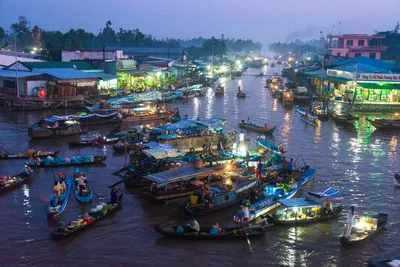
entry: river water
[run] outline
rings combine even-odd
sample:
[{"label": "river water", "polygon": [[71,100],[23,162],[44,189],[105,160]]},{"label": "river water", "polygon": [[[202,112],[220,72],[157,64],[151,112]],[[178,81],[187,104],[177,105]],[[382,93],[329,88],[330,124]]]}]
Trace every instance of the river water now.
[{"label": "river water", "polygon": [[[49,169],[37,169],[28,183],[0,197],[0,266],[80,266],[91,264],[98,266],[345,266],[362,266],[368,258],[395,256],[400,249],[400,237],[399,228],[400,214],[397,207],[400,201],[399,189],[392,175],[398,171],[399,159],[397,150],[399,134],[395,132],[378,132],[363,119],[367,114],[359,114],[362,118],[355,127],[340,125],[331,120],[321,122],[316,128],[306,125],[292,109],[284,109],[281,103],[271,97],[268,90],[264,88],[266,77],[249,76],[260,72],[273,73],[280,69],[249,69],[243,78],[224,82],[227,89],[225,97],[214,98],[212,91],[202,98],[169,104],[180,108],[181,114],[188,114],[189,118],[201,118],[219,117],[229,120],[228,130],[237,129],[239,121],[248,117],[261,124],[276,125],[278,129],[270,140],[278,145],[281,141],[289,151],[288,156],[295,158],[301,153],[308,164],[317,169],[315,176],[308,185],[303,188],[297,196],[306,196],[308,191],[319,191],[330,185],[344,191],[344,196],[332,200],[343,204],[346,210],[352,205],[356,205],[356,210],[368,214],[383,212],[390,214],[387,229],[363,245],[344,248],[340,246],[338,237],[346,220],[345,212],[338,220],[299,227],[271,228],[263,238],[251,240],[252,254],[246,241],[220,242],[193,242],[161,238],[153,229],[154,225],[167,222],[176,223],[183,221],[174,211],[175,205],[154,204],[142,197],[138,189],[124,189],[123,209],[91,228],[65,240],[52,241],[50,234],[54,226],[48,224],[43,205],[51,190],[53,182],[53,171]],[[111,173],[124,165],[125,157],[114,155],[111,147],[99,148],[68,149],[67,139],[45,140],[28,140],[27,127],[37,121],[42,115],[51,116],[54,112],[11,112],[3,110],[0,114],[0,141],[6,144],[4,149],[14,152],[25,152],[30,145],[42,150],[60,150],[59,156],[71,156],[81,154],[104,154],[108,156],[107,167],[81,167],[101,199],[94,198],[94,203],[109,200],[108,186],[118,181]],[[199,219],[200,225],[218,222],[222,225],[232,224],[232,215],[237,211],[235,207]],[[92,206],[79,204],[72,195],[67,208],[61,219],[68,222]],[[0,174],[12,175],[20,171],[24,161],[16,160],[0,161]],[[242,85],[248,97],[244,99],[235,98],[238,82]],[[55,173],[62,171],[72,174],[74,168],[56,169]],[[244,131],[247,136],[255,138],[256,134]],[[65,114],[65,110],[57,110],[55,114]]]}]

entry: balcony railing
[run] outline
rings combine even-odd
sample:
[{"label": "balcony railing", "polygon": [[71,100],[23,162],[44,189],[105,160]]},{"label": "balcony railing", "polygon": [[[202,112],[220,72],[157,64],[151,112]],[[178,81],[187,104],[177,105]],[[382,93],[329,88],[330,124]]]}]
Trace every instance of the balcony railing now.
[{"label": "balcony railing", "polygon": [[382,45],[370,45],[366,46],[342,45],[328,45],[328,48],[348,49],[351,50],[367,50],[382,51],[387,49],[389,47]]}]

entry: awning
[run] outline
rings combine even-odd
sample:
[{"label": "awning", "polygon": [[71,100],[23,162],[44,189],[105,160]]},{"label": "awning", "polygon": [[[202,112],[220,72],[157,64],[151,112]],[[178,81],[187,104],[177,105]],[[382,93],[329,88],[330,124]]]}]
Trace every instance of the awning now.
[{"label": "awning", "polygon": [[144,153],[148,155],[153,157],[158,160],[160,159],[173,158],[179,157],[183,157],[186,153],[177,149],[156,147],[158,148],[151,149],[145,150],[144,149]]},{"label": "awning", "polygon": [[318,193],[312,192],[307,193],[309,194],[316,197],[320,198],[324,197],[328,197],[339,196],[343,194],[344,193],[340,190],[332,187],[328,187],[330,188],[327,188],[323,191]]},{"label": "awning", "polygon": [[278,200],[279,203],[288,208],[295,207],[302,208],[307,207],[311,207],[320,206],[318,203],[312,200],[304,198],[298,198],[296,199],[286,199]]},{"label": "awning", "polygon": [[366,82],[357,82],[357,84],[361,87],[365,88],[366,89],[400,89],[400,83],[396,83],[378,82],[374,83]]},{"label": "awning", "polygon": [[205,167],[198,169],[194,168],[193,166],[189,166],[163,172],[145,176],[142,178],[153,181],[157,183],[169,183],[177,181],[184,180],[190,178],[194,178],[199,176],[208,174],[224,169],[223,165],[219,166],[213,167]]}]

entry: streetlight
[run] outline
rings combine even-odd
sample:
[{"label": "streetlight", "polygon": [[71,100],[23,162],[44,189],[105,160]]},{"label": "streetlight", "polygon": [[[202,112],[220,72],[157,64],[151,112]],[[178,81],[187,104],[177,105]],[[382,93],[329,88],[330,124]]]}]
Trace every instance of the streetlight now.
[{"label": "streetlight", "polygon": [[17,56],[17,50],[16,46],[17,42],[17,34],[22,33],[20,32],[24,32],[22,30],[17,32],[14,29],[14,48],[15,58],[15,62],[17,66],[16,73],[16,83],[17,95],[18,99],[20,97],[19,90],[19,88],[18,73],[19,67],[17,61],[18,61]]}]

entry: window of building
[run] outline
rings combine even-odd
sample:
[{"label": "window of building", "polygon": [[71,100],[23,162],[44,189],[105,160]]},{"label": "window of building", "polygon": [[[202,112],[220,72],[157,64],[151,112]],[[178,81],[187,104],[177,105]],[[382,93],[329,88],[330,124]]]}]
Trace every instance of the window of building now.
[{"label": "window of building", "polygon": [[369,56],[369,58],[376,59],[376,53],[370,53]]},{"label": "window of building", "polygon": [[339,52],[337,52],[337,56],[341,56],[341,53]]},{"label": "window of building", "polygon": [[355,55],[354,53],[355,57],[360,57],[361,55],[361,53],[355,53]]},{"label": "window of building", "polygon": [[364,46],[365,44],[365,40],[358,40],[358,46]]},{"label": "window of building", "polygon": [[347,46],[353,46],[353,40],[347,40]]}]

